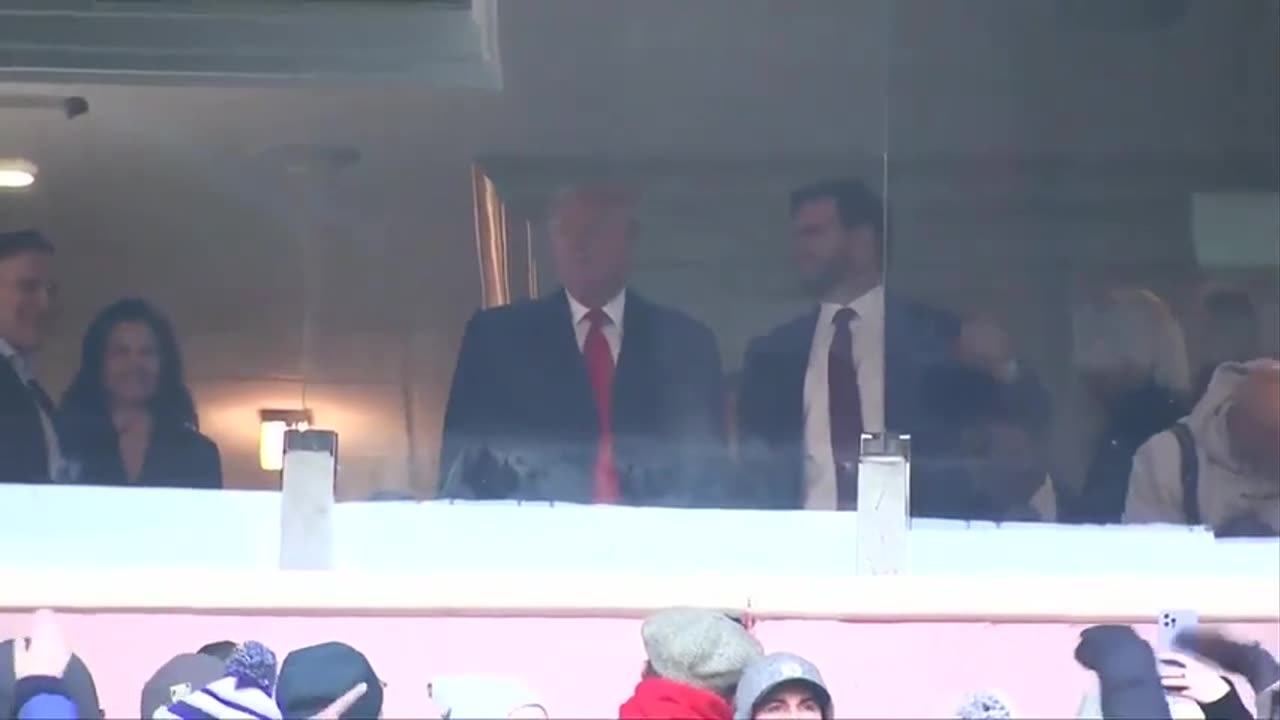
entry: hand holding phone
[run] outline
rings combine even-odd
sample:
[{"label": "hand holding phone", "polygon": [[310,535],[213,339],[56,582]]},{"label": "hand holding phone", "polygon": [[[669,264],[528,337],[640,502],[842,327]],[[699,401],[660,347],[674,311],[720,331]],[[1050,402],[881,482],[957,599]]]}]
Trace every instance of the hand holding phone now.
[{"label": "hand holding phone", "polygon": [[1160,676],[1163,688],[1171,695],[1190,699],[1201,705],[1207,705],[1223,699],[1232,689],[1225,679],[1213,668],[1189,656],[1177,653],[1165,653],[1158,656]]}]

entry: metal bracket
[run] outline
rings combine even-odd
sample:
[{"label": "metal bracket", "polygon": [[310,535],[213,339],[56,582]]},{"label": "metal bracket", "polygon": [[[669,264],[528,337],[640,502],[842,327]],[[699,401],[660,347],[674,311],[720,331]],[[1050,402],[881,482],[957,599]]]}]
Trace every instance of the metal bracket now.
[{"label": "metal bracket", "polygon": [[287,570],[317,570],[330,569],[333,563],[333,510],[335,503],[337,468],[337,433],[325,430],[290,431],[286,433],[282,476],[280,550],[280,568]]},{"label": "metal bracket", "polygon": [[898,575],[907,572],[910,517],[910,436],[893,433],[862,434],[858,481],[858,501],[856,517],[856,574],[861,575]]}]

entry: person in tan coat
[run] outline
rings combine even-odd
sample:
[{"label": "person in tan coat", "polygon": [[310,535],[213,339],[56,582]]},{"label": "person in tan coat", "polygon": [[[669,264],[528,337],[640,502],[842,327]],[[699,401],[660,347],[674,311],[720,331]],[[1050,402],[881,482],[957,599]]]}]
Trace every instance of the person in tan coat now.
[{"label": "person in tan coat", "polygon": [[1135,454],[1124,518],[1125,523],[1168,523],[1206,525],[1219,534],[1260,536],[1280,534],[1280,395],[1280,360],[1262,359],[1244,363],[1224,363],[1216,370],[1205,394],[1189,415],[1172,428],[1149,439]]}]

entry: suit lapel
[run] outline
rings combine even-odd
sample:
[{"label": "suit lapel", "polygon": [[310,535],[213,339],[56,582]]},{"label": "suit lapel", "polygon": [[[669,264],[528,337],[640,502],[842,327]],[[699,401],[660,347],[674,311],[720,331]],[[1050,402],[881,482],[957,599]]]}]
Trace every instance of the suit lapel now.
[{"label": "suit lapel", "polygon": [[621,350],[619,354],[613,382],[612,417],[615,430],[626,430],[628,421],[637,418],[645,404],[655,402],[654,393],[660,389],[660,385],[652,375],[658,370],[658,340],[654,323],[654,310],[651,304],[636,293],[628,291],[623,317]]},{"label": "suit lapel", "polygon": [[802,391],[795,396],[802,397],[804,380],[808,368],[809,358],[819,317],[819,307],[814,307],[810,312],[788,323],[780,334],[779,359],[781,380],[791,386],[798,385]]},{"label": "suit lapel", "polygon": [[811,311],[787,323],[780,328],[767,350],[768,373],[766,380],[773,386],[775,412],[773,421],[781,434],[789,436],[803,436],[804,388],[812,342],[819,315],[818,307],[814,307]]}]

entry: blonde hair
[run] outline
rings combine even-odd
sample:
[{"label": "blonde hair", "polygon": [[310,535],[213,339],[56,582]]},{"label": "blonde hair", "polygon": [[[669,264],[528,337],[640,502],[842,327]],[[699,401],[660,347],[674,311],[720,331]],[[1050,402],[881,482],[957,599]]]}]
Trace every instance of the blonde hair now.
[{"label": "blonde hair", "polygon": [[1076,310],[1073,319],[1074,357],[1077,368],[1087,372],[1106,372],[1116,370],[1138,370],[1158,386],[1181,393],[1189,392],[1191,387],[1191,372],[1183,329],[1165,302],[1149,290],[1138,288],[1125,288],[1109,291],[1098,301]]}]

